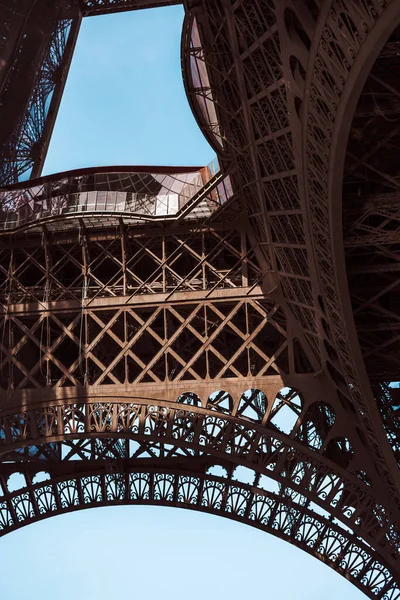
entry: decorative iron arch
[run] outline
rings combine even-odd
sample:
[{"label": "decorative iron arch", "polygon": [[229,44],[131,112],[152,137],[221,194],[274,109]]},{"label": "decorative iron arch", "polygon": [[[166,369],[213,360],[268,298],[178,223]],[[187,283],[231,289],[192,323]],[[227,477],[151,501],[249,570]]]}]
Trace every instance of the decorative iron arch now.
[{"label": "decorative iron arch", "polygon": [[31,523],[56,515],[93,507],[120,505],[153,505],[185,508],[222,516],[257,528],[289,542],[317,558],[344,576],[370,597],[390,599],[398,598],[398,588],[393,576],[374,551],[358,537],[328,518],[296,503],[290,497],[270,492],[260,487],[225,478],[187,471],[172,471],[149,468],[140,469],[126,465],[115,466],[110,463],[104,467],[95,467],[87,472],[69,474],[25,487],[0,498],[0,535],[4,535]]},{"label": "decorative iron arch", "polygon": [[[349,578],[371,596],[396,598],[386,593],[394,586],[393,572],[397,561],[397,526],[390,514],[379,504],[366,483],[329,458],[342,450],[339,446],[329,453],[330,444],[323,443],[317,452],[312,443],[308,445],[298,422],[286,434],[274,424],[276,400],[266,404],[266,418],[249,419],[238,412],[241,403],[236,401],[223,408],[224,391],[211,395],[208,402],[187,404],[181,393],[176,402],[128,397],[101,397],[44,403],[17,414],[12,410],[2,415],[0,428],[1,450],[4,461],[36,455],[37,461],[19,462],[27,485],[18,491],[9,486],[6,461],[0,479],[3,492],[0,502],[3,534],[23,525],[60,512],[98,505],[125,503],[153,503],[193,508],[191,501],[180,499],[181,468],[190,482],[201,481],[204,490],[204,481],[229,481],[229,488],[217,495],[229,495],[236,486],[244,485],[246,503],[236,510],[233,503],[215,499],[207,505],[203,491],[197,509],[225,515],[273,532],[310,552]],[[150,495],[132,499],[128,491],[133,483],[130,473],[141,473],[146,471],[163,474],[165,485],[170,481],[171,491],[157,496],[154,476]],[[275,501],[267,521],[258,523],[253,503],[260,493]],[[77,496],[64,506],[59,494],[63,485],[81,487]],[[207,475],[208,468],[218,463],[226,469],[227,479]],[[48,482],[34,483],[35,474],[44,470],[51,474]],[[90,501],[85,500],[89,484],[101,489]],[[253,394],[249,391],[246,396],[259,408],[261,391]],[[276,396],[280,403],[285,390],[288,399],[298,397],[294,391],[287,388]],[[280,523],[281,501],[291,515]],[[333,558],[323,549],[332,542],[337,550]],[[247,480],[238,483],[235,479],[244,468]],[[52,471],[61,451],[61,471]],[[325,441],[335,442],[335,434],[330,432]],[[309,415],[310,403],[299,410]],[[68,484],[78,474],[79,483]],[[15,461],[10,468],[10,473],[16,472]],[[133,444],[128,452],[123,451],[127,444]],[[116,493],[120,480],[123,491]],[[338,538],[343,545],[338,551]],[[111,485],[115,491],[106,492]],[[218,397],[222,408],[215,402]]]}]

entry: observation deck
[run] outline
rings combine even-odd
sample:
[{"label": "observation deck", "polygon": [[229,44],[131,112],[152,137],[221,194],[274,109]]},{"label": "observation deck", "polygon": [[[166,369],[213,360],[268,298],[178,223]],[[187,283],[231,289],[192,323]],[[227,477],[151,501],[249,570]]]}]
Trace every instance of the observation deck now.
[{"label": "observation deck", "polygon": [[121,221],[128,224],[147,222],[170,222],[185,219],[207,219],[233,195],[229,177],[221,174],[216,161],[205,167],[115,167],[91,168],[65,172],[0,188],[0,231],[6,232],[27,229],[33,232],[45,227],[49,230],[75,228],[78,220],[84,220],[85,227],[118,226]]}]

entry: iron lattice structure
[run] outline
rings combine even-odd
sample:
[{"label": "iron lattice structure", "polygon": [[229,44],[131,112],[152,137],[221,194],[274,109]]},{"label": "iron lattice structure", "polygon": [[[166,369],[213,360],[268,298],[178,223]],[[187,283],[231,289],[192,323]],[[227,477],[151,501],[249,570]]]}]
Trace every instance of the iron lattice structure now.
[{"label": "iron lattice structure", "polygon": [[182,40],[182,63],[187,96],[199,124],[218,155],[218,164],[202,168],[115,168],[88,169],[39,178],[82,17],[177,3],[146,0],[6,0],[0,8],[2,26],[0,86],[1,210],[0,255],[0,534],[58,513],[94,506],[125,503],[171,505],[219,514],[274,533],[312,554],[349,579],[371,598],[399,599],[400,460],[398,375],[399,361],[399,171],[396,159],[400,133],[399,106],[400,4],[399,0],[187,0]]}]

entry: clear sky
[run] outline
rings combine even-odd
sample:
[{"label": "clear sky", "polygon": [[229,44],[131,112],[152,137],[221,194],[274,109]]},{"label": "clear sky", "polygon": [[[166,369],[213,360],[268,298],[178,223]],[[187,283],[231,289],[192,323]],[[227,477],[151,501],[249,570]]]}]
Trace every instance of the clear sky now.
[{"label": "clear sky", "polygon": [[[360,600],[366,597],[347,581],[320,562],[289,544],[255,529],[218,517],[172,508],[140,507],[111,507],[88,510],[57,517],[26,527],[3,538],[0,544],[0,575],[2,600],[109,600],[115,598],[154,600],[199,600],[259,598],[269,600]],[[183,12],[180,6],[86,19],[83,24],[45,168],[46,173],[87,166],[125,164],[207,164],[214,155],[198,129],[184,94],[180,65],[180,40]]]},{"label": "clear sky", "polygon": [[87,18],[83,20],[44,170],[44,174],[75,168],[102,165],[206,165],[213,159],[214,153],[199,131],[186,98],[181,74],[180,47],[183,13],[181,6]]}]

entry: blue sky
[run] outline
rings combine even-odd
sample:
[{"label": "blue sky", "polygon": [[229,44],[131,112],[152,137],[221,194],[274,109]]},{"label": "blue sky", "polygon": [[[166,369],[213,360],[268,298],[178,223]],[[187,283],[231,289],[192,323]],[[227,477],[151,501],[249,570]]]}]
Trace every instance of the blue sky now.
[{"label": "blue sky", "polygon": [[[210,600],[225,598],[240,600],[251,597],[281,600],[338,600],[360,600],[366,597],[344,579],[320,562],[289,544],[255,529],[218,517],[171,508],[141,507],[111,507],[84,511],[57,517],[26,527],[3,538],[0,545],[0,574],[2,597],[6,600],[108,600],[115,598],[158,600]],[[207,164],[214,155],[197,127],[184,94],[180,64],[180,39],[183,11],[179,6],[161,9],[86,19],[83,24],[45,167],[45,173],[87,166],[125,164]]]},{"label": "blue sky", "polygon": [[103,165],[175,165],[205,165],[213,159],[214,153],[200,133],[191,112],[185,93],[182,79],[180,57],[180,40],[182,27],[183,9],[179,6],[88,18],[83,21],[43,174],[81,167]]}]

